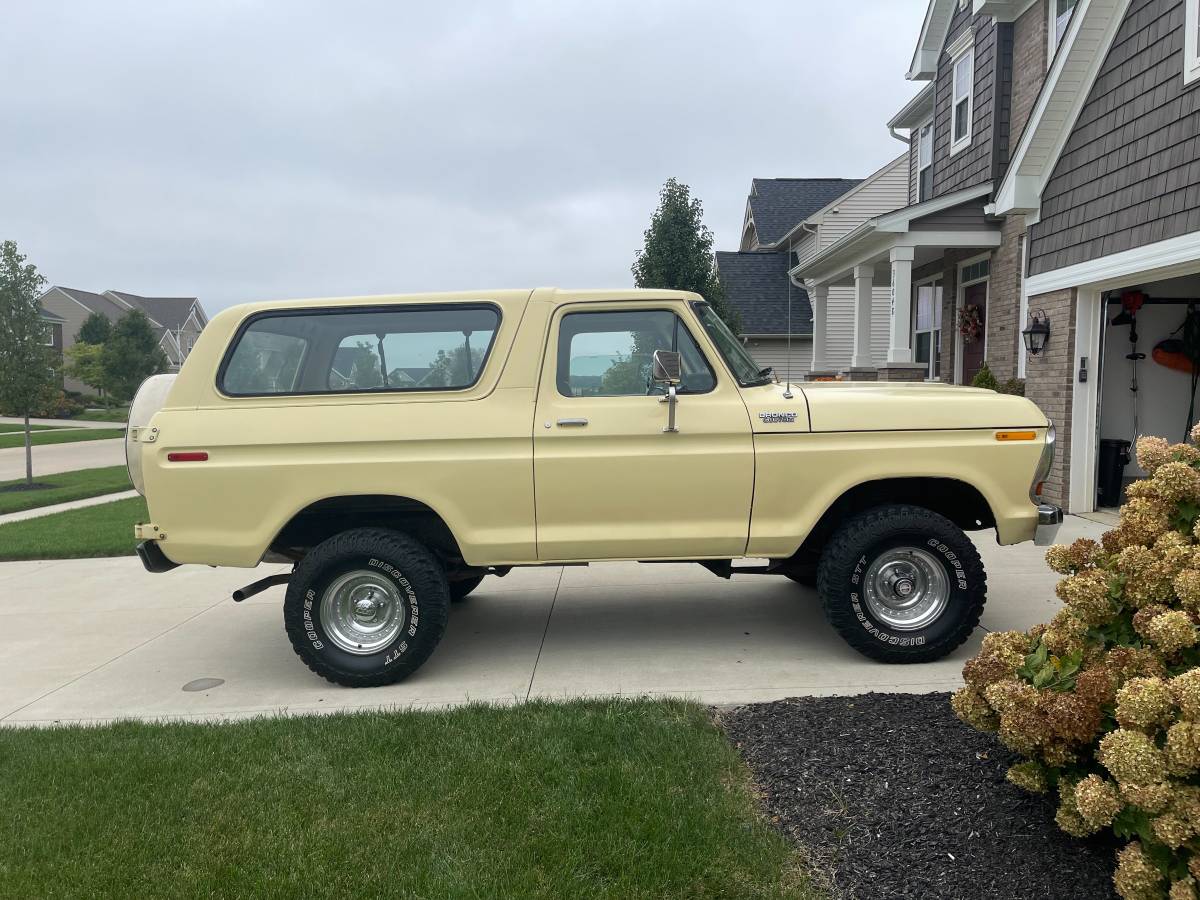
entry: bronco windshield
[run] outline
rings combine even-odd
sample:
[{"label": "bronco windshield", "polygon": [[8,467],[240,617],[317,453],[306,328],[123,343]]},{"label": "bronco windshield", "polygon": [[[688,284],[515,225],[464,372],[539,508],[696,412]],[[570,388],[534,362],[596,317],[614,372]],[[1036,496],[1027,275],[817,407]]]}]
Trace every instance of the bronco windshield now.
[{"label": "bronco windshield", "polygon": [[692,306],[702,325],[741,386],[746,387],[763,385],[772,382],[771,369],[761,367],[756,363],[733,333],[707,302],[694,302]]}]

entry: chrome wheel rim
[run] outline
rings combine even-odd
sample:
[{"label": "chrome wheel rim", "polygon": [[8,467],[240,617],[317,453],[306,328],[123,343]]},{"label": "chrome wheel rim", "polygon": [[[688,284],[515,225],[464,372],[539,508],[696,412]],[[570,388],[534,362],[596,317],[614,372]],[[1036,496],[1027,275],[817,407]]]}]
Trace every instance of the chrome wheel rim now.
[{"label": "chrome wheel rim", "polygon": [[405,623],[406,613],[397,588],[388,578],[370,570],[355,570],[342,575],[327,587],[322,597],[320,608],[322,627],[330,641],[344,651],[358,655],[367,655],[378,652],[392,643],[400,633]]},{"label": "chrome wheel rim", "polygon": [[902,631],[920,630],[933,622],[944,612],[949,600],[949,582],[944,568],[934,556],[924,549],[912,547],[897,547],[886,551],[875,558],[868,569],[864,580],[866,604],[874,617],[888,627]]}]

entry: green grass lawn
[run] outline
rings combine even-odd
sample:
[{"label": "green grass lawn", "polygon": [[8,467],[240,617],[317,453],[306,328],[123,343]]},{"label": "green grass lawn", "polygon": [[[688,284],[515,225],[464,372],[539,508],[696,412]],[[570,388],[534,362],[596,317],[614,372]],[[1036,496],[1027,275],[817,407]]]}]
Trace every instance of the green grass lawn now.
[{"label": "green grass lawn", "polygon": [[[0,434],[15,433],[24,433],[24,424],[18,424],[0,423]],[[34,432],[38,431],[42,431],[58,427],[59,426],[37,425],[31,425],[30,430]],[[68,424],[64,421],[64,428]]]},{"label": "green grass lawn", "polygon": [[559,704],[537,702],[512,708],[476,706],[447,711],[276,718],[221,725],[145,724],[0,731],[0,881],[7,896],[323,896],[609,898],[816,898],[787,842],[758,816],[744,766],[700,706],[674,701],[590,701]]},{"label": "green grass lawn", "polygon": [[121,407],[102,410],[90,410],[73,417],[76,420],[100,422],[126,422],[129,410],[128,407]]},{"label": "green grass lawn", "polygon": [[[33,446],[117,438],[123,438],[125,433],[124,429],[84,428],[76,428],[71,430],[57,431],[53,430],[45,433],[33,432],[32,437]],[[0,449],[23,447],[25,440],[23,432],[0,434]],[[65,423],[64,428],[70,428]]]},{"label": "green grass lawn", "polygon": [[148,521],[149,515],[143,498],[136,497],[85,508],[52,514],[23,521],[0,525],[0,560],[82,558],[134,555],[136,543],[133,536],[133,524]]},{"label": "green grass lawn", "polygon": [[54,485],[53,487],[27,491],[10,491],[4,489],[11,486],[23,484],[24,479],[0,483],[0,515],[8,513],[129,490],[133,487],[124,466],[115,466],[76,471],[34,478],[37,483]]}]

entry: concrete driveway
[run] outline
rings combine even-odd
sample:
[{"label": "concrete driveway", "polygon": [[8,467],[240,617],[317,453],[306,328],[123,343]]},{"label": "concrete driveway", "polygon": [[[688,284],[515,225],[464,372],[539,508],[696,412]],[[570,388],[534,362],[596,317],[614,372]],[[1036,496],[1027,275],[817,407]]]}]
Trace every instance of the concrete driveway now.
[{"label": "concrete driveway", "polygon": [[[76,470],[125,464],[124,441],[119,438],[37,446],[32,447],[34,478]],[[0,449],[0,481],[14,480],[25,477],[25,451],[23,447]]]},{"label": "concrete driveway", "polygon": [[[505,578],[489,578],[465,603],[454,606],[445,639],[427,664],[406,683],[368,690],[334,687],[313,674],[295,657],[282,628],[280,587],[238,605],[228,599],[232,590],[282,567],[240,570],[185,567],[160,576],[146,574],[135,559],[0,563],[0,623],[5,645],[0,657],[0,724],[15,725],[136,717],[231,718],[268,713],[324,711],[368,707],[449,705],[475,700],[518,702],[527,698],[614,695],[679,695],[715,704],[773,700],[789,696],[894,691],[921,693],[956,688],[962,663],[975,652],[985,631],[1024,628],[1048,619],[1059,606],[1052,591],[1056,580],[1032,544],[1000,549],[988,533],[978,540],[989,572],[989,601],[980,630],[950,658],[929,665],[889,666],[869,661],[848,648],[825,623],[814,592],[778,576],[738,576],[727,582],[694,565],[599,564],[595,566],[515,570]],[[1059,539],[1103,533],[1103,525],[1069,517]],[[206,677],[222,682],[198,691],[192,683]]]}]

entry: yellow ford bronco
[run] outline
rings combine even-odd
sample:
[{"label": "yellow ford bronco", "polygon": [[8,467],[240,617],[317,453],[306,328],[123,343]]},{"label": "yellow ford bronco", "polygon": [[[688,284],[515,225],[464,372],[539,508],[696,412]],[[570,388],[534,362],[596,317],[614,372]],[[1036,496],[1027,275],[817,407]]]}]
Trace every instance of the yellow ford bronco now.
[{"label": "yellow ford bronco", "polygon": [[147,499],[151,521],[135,528],[145,568],[163,573],[185,563],[252,568],[261,562],[292,563],[291,573],[264,578],[234,594],[236,600],[285,581],[284,624],[296,652],[313,671],[338,684],[361,686],[396,682],[420,668],[444,634],[450,604],[515,566],[578,564],[604,560],[692,561],[719,575],[768,573],[816,586],[829,622],[854,649],[890,663],[939,659],[964,642],[979,621],[987,590],[981,559],[964,530],[994,529],[1000,544],[1050,539],[1062,512],[1039,500],[1054,454],[1054,426],[1025,398],[938,384],[832,383],[783,384],[755,362],[701,296],[676,290],[576,291],[542,289],[259,303],[229,308],[210,321],[178,375],[155,376],[144,384],[132,405],[127,445],[130,476]]}]

